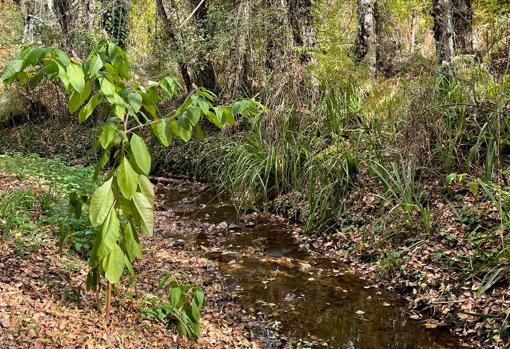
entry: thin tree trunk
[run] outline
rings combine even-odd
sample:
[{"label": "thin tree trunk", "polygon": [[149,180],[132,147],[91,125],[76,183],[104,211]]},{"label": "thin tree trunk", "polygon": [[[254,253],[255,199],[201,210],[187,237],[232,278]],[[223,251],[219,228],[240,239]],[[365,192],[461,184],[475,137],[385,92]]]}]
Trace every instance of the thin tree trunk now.
[{"label": "thin tree trunk", "polygon": [[[208,20],[208,5],[207,0],[190,0],[193,9],[196,9],[194,16],[197,28],[197,33],[202,37],[204,37],[206,42],[210,41],[213,35],[209,29]],[[209,58],[205,57],[196,75],[198,85],[202,86],[214,92],[217,88],[217,81],[213,65]],[[207,44],[206,54],[211,52],[209,44]]]},{"label": "thin tree trunk", "polygon": [[66,40],[69,32],[69,17],[69,5],[68,0],[56,0],[55,4],[57,10],[59,23],[63,33],[66,38]]},{"label": "thin tree trunk", "polygon": [[[294,43],[295,47],[308,48],[316,46],[315,35],[312,24],[313,20],[312,10],[313,8],[313,4],[312,0],[288,0],[287,2],[289,19],[290,26],[291,26]],[[310,62],[310,55],[306,53],[301,53],[301,62]]]},{"label": "thin tree trunk", "polygon": [[412,54],[415,52],[416,38],[416,34],[418,25],[419,15],[418,17],[418,13],[415,8],[412,13],[411,26],[410,42],[409,47],[410,51]]},{"label": "thin tree trunk", "polygon": [[356,59],[358,63],[366,62],[370,77],[374,82],[376,73],[377,53],[377,40],[376,29],[375,6],[375,0],[357,0],[358,14],[358,26],[356,46]]},{"label": "thin tree trunk", "polygon": [[107,324],[108,324],[110,319],[111,301],[111,294],[112,284],[109,282],[107,282],[106,304],[105,315],[105,319]]},{"label": "thin tree trunk", "polygon": [[[163,0],[156,0],[156,5],[158,16],[161,18],[167,39],[177,50],[178,54],[182,52],[179,47],[175,33],[172,24],[171,20],[168,16],[164,7]],[[192,91],[193,87],[192,81],[189,73],[187,64],[178,56],[177,61],[181,75],[182,75],[183,81],[188,92]]]},{"label": "thin tree trunk", "polygon": [[227,94],[231,97],[242,91],[243,94],[251,95],[253,85],[248,77],[249,67],[248,60],[250,33],[251,1],[249,0],[234,0],[235,11],[237,12],[236,21],[236,27],[237,31],[236,36],[236,41],[232,47],[230,75],[232,77],[229,81]]},{"label": "thin tree trunk", "polygon": [[25,44],[31,44],[33,41],[33,15],[34,17],[32,2],[26,0],[24,1],[20,1],[19,5],[24,18],[24,29],[22,43]]},{"label": "thin tree trunk", "polygon": [[266,31],[266,35],[267,39],[266,44],[266,50],[265,65],[268,73],[270,74],[275,71],[282,71],[282,64],[287,64],[285,48],[292,45],[288,42],[295,39],[286,38],[284,32],[288,25],[287,20],[290,22],[290,15],[287,15],[288,8],[288,4],[286,0],[265,0],[266,12],[268,16]]},{"label": "thin tree trunk", "polygon": [[473,52],[473,34],[472,27],[473,15],[471,3],[471,0],[452,0],[452,19],[454,31],[454,46],[456,50],[463,54],[468,54]]},{"label": "thin tree trunk", "polygon": [[434,21],[433,31],[436,44],[436,52],[437,58],[440,63],[445,61],[448,62],[453,58],[455,53],[454,46],[454,34],[452,16],[452,8],[450,0],[433,0],[432,14]]}]

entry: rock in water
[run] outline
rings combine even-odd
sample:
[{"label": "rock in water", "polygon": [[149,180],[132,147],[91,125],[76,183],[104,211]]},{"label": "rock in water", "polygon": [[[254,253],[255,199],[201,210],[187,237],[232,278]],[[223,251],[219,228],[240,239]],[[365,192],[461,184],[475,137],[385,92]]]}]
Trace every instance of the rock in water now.
[{"label": "rock in water", "polygon": [[299,263],[299,270],[302,272],[309,272],[311,269],[311,265],[309,263],[303,262],[301,263]]},{"label": "rock in water", "polygon": [[238,230],[241,228],[237,225],[233,223],[231,223],[228,227],[228,229],[233,231]]},{"label": "rock in water", "polygon": [[217,227],[218,229],[225,230],[228,228],[228,224],[226,222],[222,222],[218,224]]}]

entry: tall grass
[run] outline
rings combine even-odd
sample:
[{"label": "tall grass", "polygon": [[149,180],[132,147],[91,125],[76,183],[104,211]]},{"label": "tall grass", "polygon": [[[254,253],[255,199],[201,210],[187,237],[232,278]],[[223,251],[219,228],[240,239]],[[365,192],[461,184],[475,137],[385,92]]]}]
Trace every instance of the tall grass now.
[{"label": "tall grass", "polygon": [[302,115],[293,108],[280,108],[273,114],[245,120],[244,131],[230,137],[218,147],[210,144],[218,144],[218,139],[206,145],[198,162],[212,178],[216,179],[220,186],[231,191],[244,207],[256,207],[273,200],[280,196],[289,194],[293,199],[285,205],[309,228],[332,228],[338,215],[342,213],[343,205],[341,198],[351,189],[359,170],[360,120],[361,99],[355,86],[350,86],[341,94],[336,94],[332,89],[326,92],[315,115]]}]

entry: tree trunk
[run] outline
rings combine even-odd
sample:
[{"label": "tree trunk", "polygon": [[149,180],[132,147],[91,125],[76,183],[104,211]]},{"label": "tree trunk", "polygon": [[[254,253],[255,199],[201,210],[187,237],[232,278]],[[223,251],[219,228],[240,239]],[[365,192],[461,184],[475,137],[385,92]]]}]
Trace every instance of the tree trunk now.
[{"label": "tree trunk", "polygon": [[[312,12],[313,6],[312,0],[288,0],[287,3],[288,9],[289,21],[292,31],[293,39],[295,47],[308,48],[316,46],[315,35],[312,24],[313,18]],[[302,62],[310,62],[310,55],[305,52],[300,57]]]},{"label": "tree trunk", "polygon": [[[170,17],[168,16],[164,7],[163,0],[156,0],[156,5],[158,16],[161,18],[167,39],[176,49],[178,55],[183,52],[179,49],[179,45],[174,31]],[[188,92],[192,91],[193,87],[191,78],[189,73],[187,64],[178,56],[177,62],[179,67],[180,72],[182,76],[184,84]]]},{"label": "tree trunk", "polygon": [[63,33],[67,42],[67,39],[69,31],[69,5],[68,0],[56,0],[55,3],[57,11],[58,20]]},{"label": "tree trunk", "polygon": [[434,21],[433,31],[436,44],[436,52],[437,58],[440,63],[445,61],[448,62],[452,59],[455,53],[454,46],[454,35],[452,15],[452,8],[450,0],[433,0],[432,14]]},{"label": "tree trunk", "polygon": [[267,72],[270,74],[277,71],[282,71],[284,65],[288,65],[287,49],[295,44],[294,32],[291,37],[285,35],[286,33],[285,29],[288,28],[291,15],[287,13],[288,11],[288,2],[285,0],[265,0],[266,12],[268,17],[266,31],[266,51],[265,64]]},{"label": "tree trunk", "polygon": [[231,53],[231,59],[229,69],[229,74],[231,77],[228,82],[227,90],[227,97],[235,97],[240,93],[244,95],[251,95],[253,88],[252,82],[249,78],[249,60],[250,24],[250,20],[252,12],[251,2],[248,0],[234,0],[234,7],[237,14],[235,18],[236,24],[236,33],[235,42],[233,42]]},{"label": "tree trunk", "polygon": [[32,2],[24,0],[19,3],[24,20],[24,28],[22,44],[32,44],[33,40],[34,31],[33,20],[34,13],[33,12]]},{"label": "tree trunk", "polygon": [[375,80],[377,56],[377,41],[375,17],[375,0],[357,0],[358,14],[358,25],[356,45],[356,59],[358,63],[365,62],[369,71],[370,77],[373,81]]},{"label": "tree trunk", "polygon": [[473,50],[473,36],[472,27],[473,15],[471,3],[471,0],[452,0],[452,19],[454,31],[454,46],[457,51],[463,54],[470,54]]},{"label": "tree trunk", "polygon": [[411,26],[411,30],[409,48],[411,54],[415,53],[416,39],[416,34],[418,25],[419,15],[418,17],[418,13],[415,8],[412,13]]},{"label": "tree trunk", "polygon": [[[211,53],[209,42],[213,35],[208,24],[208,7],[207,0],[190,0],[191,5],[193,10],[196,9],[194,16],[197,28],[197,34],[204,38],[207,46],[206,53]],[[202,86],[216,93],[217,85],[217,81],[213,65],[209,58],[205,57],[197,73],[196,79],[197,85]]]}]

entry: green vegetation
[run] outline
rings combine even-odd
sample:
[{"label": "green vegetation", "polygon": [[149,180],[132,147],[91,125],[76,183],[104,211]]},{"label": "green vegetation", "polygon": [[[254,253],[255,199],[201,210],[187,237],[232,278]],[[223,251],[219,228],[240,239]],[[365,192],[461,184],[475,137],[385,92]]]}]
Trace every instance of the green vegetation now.
[{"label": "green vegetation", "polygon": [[[4,83],[20,87],[0,92],[0,107],[7,106],[0,131],[2,152],[66,153],[61,157],[99,163],[95,169],[75,167],[69,178],[58,160],[49,160],[44,167],[36,157],[15,155],[1,158],[8,173],[16,173],[20,179],[37,181],[46,187],[44,194],[24,189],[8,192],[0,207],[2,230],[27,232],[43,240],[31,218],[34,211],[51,212],[55,198],[69,191],[69,207],[59,219],[45,218],[59,234],[60,248],[68,246],[91,262],[86,286],[97,290],[106,279],[107,318],[111,292],[118,292],[125,269],[134,274],[133,262],[141,256],[140,236],[153,234],[155,197],[149,173],[173,173],[202,178],[228,194],[241,210],[278,213],[301,225],[306,246],[378,274],[375,278],[428,303],[421,310],[461,333],[498,346],[509,339],[507,325],[510,311],[503,301],[509,284],[510,196],[510,9],[506,1],[492,0],[386,0],[273,2],[240,0],[236,2],[144,0],[125,2],[86,0],[71,11],[66,4],[53,8],[5,7],[12,15],[12,34],[0,25],[0,45],[14,48],[0,58]],[[204,304],[196,289],[175,283],[170,286],[169,302],[150,299],[144,317],[163,321],[176,320],[181,334],[194,339],[199,335],[199,319],[195,312]],[[35,248],[19,240],[25,255]],[[439,282],[432,271],[444,278]]]},{"label": "green vegetation", "polygon": [[191,285],[182,285],[175,281],[170,280],[169,277],[164,277],[159,284],[159,288],[169,288],[168,297],[168,301],[160,303],[158,297],[154,297],[150,296],[146,297],[147,306],[142,311],[142,318],[166,322],[177,321],[177,330],[180,334],[189,338],[195,338],[201,336],[200,325],[200,310],[205,304],[205,297],[203,291],[195,286]]},{"label": "green vegetation", "polygon": [[[154,201],[154,192],[148,176],[151,169],[151,158],[144,139],[134,132],[148,126],[162,145],[168,146],[174,134],[187,143],[194,133],[200,140],[205,137],[199,121],[204,117],[219,128],[234,123],[234,117],[250,109],[253,103],[248,100],[237,102],[230,108],[213,106],[213,95],[204,88],[189,94],[179,107],[169,113],[163,118],[158,117],[157,103],[165,99],[172,100],[176,95],[177,86],[168,76],[157,83],[153,82],[147,87],[129,81],[129,75],[127,58],[123,50],[113,42],[103,41],[94,48],[83,63],[72,60],[59,48],[26,48],[6,67],[2,79],[7,84],[15,82],[32,89],[43,79],[60,80],[69,95],[69,113],[78,113],[78,121],[83,124],[98,107],[103,107],[102,114],[108,117],[102,126],[99,137],[103,152],[95,171],[95,179],[113,156],[113,162],[103,182],[92,194],[71,192],[69,204],[69,216],[79,220],[82,216],[82,206],[88,205],[90,222],[96,231],[91,242],[81,236],[80,245],[88,242],[90,272],[87,276],[87,289],[98,290],[102,276],[107,279],[106,303],[106,319],[109,320],[112,284],[118,284],[126,267],[134,275],[132,264],[135,259],[141,257],[142,251],[139,239],[140,234],[152,235],[154,223],[153,209]],[[61,245],[75,233],[72,226],[66,233],[61,227]]]}]

